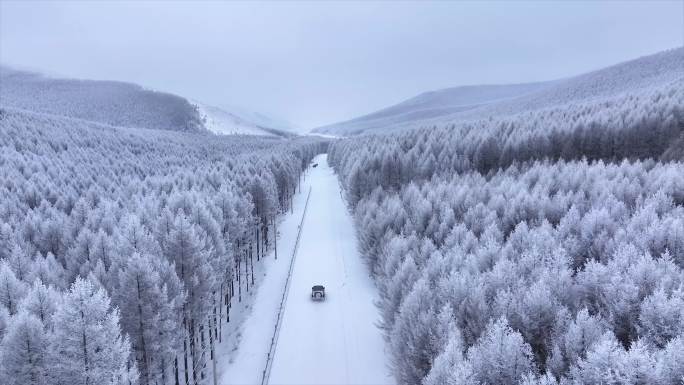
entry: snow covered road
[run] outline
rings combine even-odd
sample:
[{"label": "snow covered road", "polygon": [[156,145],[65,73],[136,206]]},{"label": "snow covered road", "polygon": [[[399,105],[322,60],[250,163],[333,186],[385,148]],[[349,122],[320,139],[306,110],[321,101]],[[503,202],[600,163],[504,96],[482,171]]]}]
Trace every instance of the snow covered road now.
[{"label": "snow covered road", "polygon": [[[290,288],[270,377],[270,384],[390,384],[394,381],[389,374],[381,331],[375,326],[380,316],[373,303],[377,290],[358,252],[353,224],[341,197],[337,179],[327,162],[327,154],[314,159],[320,165],[311,171],[306,182],[313,187],[291,281]],[[314,302],[310,299],[311,286],[322,283],[326,288],[326,301]]]},{"label": "snow covered road", "polygon": [[[341,197],[337,179],[327,162],[327,155],[321,155],[314,160],[319,166],[308,170],[300,194],[296,197],[293,212],[283,218],[279,228],[279,258],[275,260],[272,252],[267,256],[258,279],[256,291],[252,290],[241,304],[236,304],[236,317],[241,327],[227,335],[217,352],[219,380],[220,385],[260,384],[261,380],[293,249],[309,188],[311,193],[282,321],[278,342],[270,374],[270,384],[392,384],[384,352],[384,341],[376,324],[380,315],[373,304],[377,291],[357,250],[353,224]],[[324,302],[314,302],[309,298],[313,284],[325,284],[327,297]]]}]

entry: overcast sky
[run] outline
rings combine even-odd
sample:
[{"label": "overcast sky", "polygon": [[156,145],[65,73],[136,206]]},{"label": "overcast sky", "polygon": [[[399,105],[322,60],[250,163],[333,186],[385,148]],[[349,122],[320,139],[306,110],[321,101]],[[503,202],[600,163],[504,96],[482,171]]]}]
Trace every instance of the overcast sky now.
[{"label": "overcast sky", "polygon": [[426,91],[459,85],[537,81],[569,76],[684,44],[684,1],[656,2],[584,2],[576,1],[554,2],[337,2],[265,2],[261,3],[156,1],[144,3],[88,1],[66,2],[12,1],[0,0],[0,63],[71,77],[128,81],[220,106],[236,105],[280,117],[307,129],[368,113]]}]

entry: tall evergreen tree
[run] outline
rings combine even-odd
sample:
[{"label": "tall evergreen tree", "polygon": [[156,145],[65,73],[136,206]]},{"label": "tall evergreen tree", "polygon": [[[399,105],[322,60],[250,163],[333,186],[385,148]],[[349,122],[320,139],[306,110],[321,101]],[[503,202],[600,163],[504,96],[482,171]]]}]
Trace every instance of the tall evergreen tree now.
[{"label": "tall evergreen tree", "polygon": [[47,376],[51,368],[47,359],[48,337],[43,325],[35,315],[26,312],[22,312],[12,318],[6,334],[0,345],[0,382],[9,385],[44,385],[49,383]]},{"label": "tall evergreen tree", "polygon": [[181,284],[167,285],[158,272],[160,268],[169,271],[174,280],[178,280],[172,267],[166,261],[154,261],[159,258],[148,254],[134,253],[128,260],[126,266],[119,271],[116,290],[113,297],[121,312],[121,326],[130,338],[140,373],[140,383],[144,385],[162,383],[166,383],[171,376],[170,369],[180,341],[180,322],[179,311],[184,299],[183,292],[169,293],[169,286],[177,290]]},{"label": "tall evergreen tree", "polygon": [[64,298],[62,304],[54,315],[54,334],[51,339],[49,364],[53,383],[81,385],[107,384],[116,385],[128,385],[137,383],[138,377],[137,367],[131,363],[131,349],[129,339],[122,335],[119,323],[119,311],[110,307],[110,299],[104,290],[88,280],[77,278]]},{"label": "tall evergreen tree", "polygon": [[9,264],[4,261],[0,261],[0,305],[3,305],[8,311],[11,316],[17,313],[19,309],[19,305],[27,290],[26,284],[18,279],[15,275]]}]

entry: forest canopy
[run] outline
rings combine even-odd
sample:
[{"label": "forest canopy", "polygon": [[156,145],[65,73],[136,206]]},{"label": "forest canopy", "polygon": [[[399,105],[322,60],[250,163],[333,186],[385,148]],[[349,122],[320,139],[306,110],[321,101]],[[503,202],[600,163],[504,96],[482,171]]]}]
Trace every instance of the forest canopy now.
[{"label": "forest canopy", "polygon": [[196,381],[206,376],[206,365],[223,328],[235,327],[229,321],[230,306],[254,283],[253,268],[272,243],[274,224],[279,214],[290,207],[302,173],[315,155],[326,150],[325,140],[305,138],[289,140],[242,136],[226,137],[152,130],[122,128],[2,107],[0,115],[0,259],[0,384],[90,384],[171,383],[171,379]]}]

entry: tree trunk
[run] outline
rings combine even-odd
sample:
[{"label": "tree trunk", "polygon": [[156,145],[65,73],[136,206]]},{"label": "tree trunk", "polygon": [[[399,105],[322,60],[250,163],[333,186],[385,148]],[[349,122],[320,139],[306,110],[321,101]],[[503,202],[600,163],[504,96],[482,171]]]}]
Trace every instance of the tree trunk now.
[{"label": "tree trunk", "polygon": [[241,302],[241,296],[242,292],[241,288],[241,284],[240,273],[241,275],[240,268],[240,262],[242,258],[243,257],[239,255],[237,259],[237,267],[236,271],[238,290],[238,301]]},{"label": "tree trunk", "polygon": [[245,283],[246,291],[248,294],[249,290],[249,273],[248,269],[249,265],[249,260],[253,259],[252,258],[252,248],[250,244],[250,249],[248,258],[246,258],[245,263]]},{"label": "tree trunk", "polygon": [[[218,327],[218,339],[220,344],[222,340],[222,323],[223,315],[222,313],[223,309],[223,305],[222,301],[224,301],[224,296],[223,292],[224,284],[221,284],[220,288],[219,305],[218,303],[219,308]],[[216,319],[215,322],[216,324]]]},{"label": "tree trunk", "polygon": [[[183,339],[184,359],[184,372],[185,384],[188,385],[190,384],[189,377],[188,353],[188,351],[187,340],[189,336],[188,334],[186,337],[185,335]],[[184,318],[184,322],[183,324],[187,331],[187,324]]]},{"label": "tree trunk", "polygon": [[144,332],[143,319],[142,304],[141,306],[142,299],[140,293],[140,282],[139,277],[136,277],[137,292],[138,300],[139,326],[139,331],[141,339],[142,360],[141,365],[141,370],[143,377],[144,385],[149,385],[149,370],[147,358],[146,346]]},{"label": "tree trunk", "polygon": [[251,283],[253,287],[254,285],[254,268],[253,270],[254,264],[252,259],[251,264]]},{"label": "tree trunk", "polygon": [[179,370],[178,357],[176,356],[174,360],[174,364],[175,380],[175,385],[180,385],[179,374]]},{"label": "tree trunk", "polygon": [[[210,345],[210,351],[212,363],[213,385],[217,385],[218,383],[217,374],[216,353],[215,355],[214,339],[211,333],[209,333]],[[216,326],[216,321],[214,318],[214,322],[212,326],[212,320],[209,320],[209,329],[211,330],[213,325],[214,329]]]},{"label": "tree trunk", "polygon": [[[260,244],[259,229],[257,225],[256,232],[256,248],[257,260],[259,260],[260,252]],[[251,257],[251,252],[250,254],[250,259]]]},{"label": "tree trunk", "polygon": [[[89,385],[89,366],[87,348],[87,342],[85,329],[84,328],[82,335],[82,343],[83,351],[85,375],[86,375],[85,381],[85,385]],[[80,312],[82,320],[85,320],[85,316],[83,312],[83,311]]]}]

